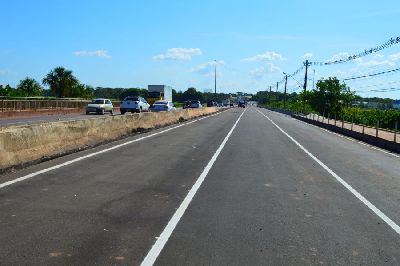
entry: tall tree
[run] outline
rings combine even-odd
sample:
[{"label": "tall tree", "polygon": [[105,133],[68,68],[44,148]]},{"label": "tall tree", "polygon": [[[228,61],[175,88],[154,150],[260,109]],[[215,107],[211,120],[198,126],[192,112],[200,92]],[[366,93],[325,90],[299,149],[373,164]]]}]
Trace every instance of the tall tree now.
[{"label": "tall tree", "polygon": [[17,86],[17,94],[22,97],[26,97],[41,96],[43,92],[43,89],[41,85],[36,80],[32,78],[27,77],[23,80],[21,80]]},{"label": "tall tree", "polygon": [[349,106],[354,97],[349,88],[346,84],[342,83],[335,77],[326,79],[319,80],[316,84],[317,88],[306,95],[313,109],[321,113],[325,112],[333,114],[335,113],[339,113],[344,106]]},{"label": "tall tree", "polygon": [[79,84],[78,79],[73,75],[71,70],[67,70],[62,67],[56,67],[54,70],[50,71],[42,81],[44,85],[49,85],[51,92],[55,95],[60,98],[65,97],[73,97],[74,92]]}]

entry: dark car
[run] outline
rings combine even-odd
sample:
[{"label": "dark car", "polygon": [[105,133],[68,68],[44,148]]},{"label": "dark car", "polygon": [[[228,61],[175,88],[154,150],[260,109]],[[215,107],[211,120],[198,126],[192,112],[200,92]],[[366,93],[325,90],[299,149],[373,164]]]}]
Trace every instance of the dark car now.
[{"label": "dark car", "polygon": [[208,107],[212,107],[217,106],[217,102],[213,101],[208,101],[207,106]]},{"label": "dark car", "polygon": [[238,106],[238,107],[242,107],[245,108],[246,107],[246,103],[242,101],[239,101]]},{"label": "dark car", "polygon": [[201,108],[203,107],[201,103],[199,102],[201,101],[196,100],[195,101],[191,101],[190,108]]},{"label": "dark car", "polygon": [[191,101],[185,101],[184,106],[183,104],[183,109],[190,108],[191,108]]}]

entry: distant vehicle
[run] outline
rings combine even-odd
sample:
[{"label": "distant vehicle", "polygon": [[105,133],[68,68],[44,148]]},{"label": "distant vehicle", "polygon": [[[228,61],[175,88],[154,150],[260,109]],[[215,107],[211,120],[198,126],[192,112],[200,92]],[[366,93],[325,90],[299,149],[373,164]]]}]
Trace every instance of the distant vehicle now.
[{"label": "distant vehicle", "polygon": [[149,111],[149,108],[150,106],[144,98],[139,96],[128,96],[121,102],[120,106],[120,110],[121,114],[125,114],[126,112],[130,112],[134,113],[135,112],[139,113],[143,111]]},{"label": "distant vehicle", "polygon": [[95,113],[104,115],[106,111],[107,112],[111,112],[109,113],[113,114],[113,105],[110,99],[99,98],[97,99],[93,99],[92,102],[87,105],[86,110],[86,114]]},{"label": "distant vehicle", "polygon": [[199,102],[201,101],[191,101],[190,108],[202,108],[203,107],[201,103]]},{"label": "distant vehicle", "polygon": [[154,103],[150,109],[152,112],[167,111],[174,111],[177,109],[174,106],[173,102],[169,101],[159,100]]},{"label": "distant vehicle", "polygon": [[239,101],[238,103],[238,107],[242,107],[245,108],[246,107],[246,103],[243,101]]},{"label": "distant vehicle", "polygon": [[212,107],[217,106],[217,102],[213,101],[208,101],[207,106],[208,107]]},{"label": "distant vehicle", "polygon": [[230,102],[230,107],[234,107],[234,103],[232,102]]},{"label": "distant vehicle", "polygon": [[230,100],[223,100],[222,103],[222,105],[226,107],[230,105]]},{"label": "distant vehicle", "polygon": [[184,106],[183,104],[183,109],[190,108],[191,108],[191,101],[185,101]]},{"label": "distant vehicle", "polygon": [[150,105],[154,104],[155,102],[159,100],[172,101],[172,87],[165,85],[148,85],[148,95],[147,100]]}]

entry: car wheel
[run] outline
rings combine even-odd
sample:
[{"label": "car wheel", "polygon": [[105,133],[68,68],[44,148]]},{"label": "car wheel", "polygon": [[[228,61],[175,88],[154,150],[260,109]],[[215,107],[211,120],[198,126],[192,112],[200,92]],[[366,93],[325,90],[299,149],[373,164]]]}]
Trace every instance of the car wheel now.
[{"label": "car wheel", "polygon": [[89,115],[91,113],[87,111],[86,110],[86,115]]},{"label": "car wheel", "polygon": [[138,113],[141,113],[142,112],[142,108],[141,106],[138,110]]},{"label": "car wheel", "polygon": [[111,109],[110,112],[111,115],[113,115],[113,109]]},{"label": "car wheel", "polygon": [[103,109],[101,109],[100,114],[103,115],[105,114],[105,110]]}]

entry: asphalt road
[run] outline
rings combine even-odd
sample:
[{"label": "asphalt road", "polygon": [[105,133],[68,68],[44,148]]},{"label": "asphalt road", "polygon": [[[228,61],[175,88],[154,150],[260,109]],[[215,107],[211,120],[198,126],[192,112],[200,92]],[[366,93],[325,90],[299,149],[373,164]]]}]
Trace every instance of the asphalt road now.
[{"label": "asphalt road", "polygon": [[[213,116],[131,137],[123,140],[40,164],[0,177],[0,265],[148,265],[154,263],[158,265],[400,265],[400,158],[393,155],[336,135],[285,116],[262,109],[251,107],[246,109],[235,108]],[[136,141],[87,158],[82,157],[132,140]],[[15,183],[20,176],[27,178]]]}]

